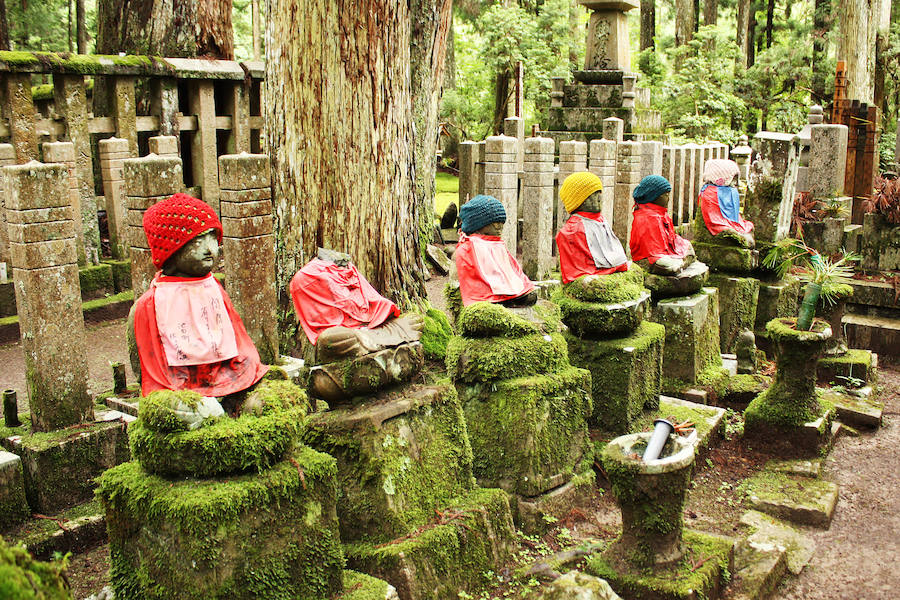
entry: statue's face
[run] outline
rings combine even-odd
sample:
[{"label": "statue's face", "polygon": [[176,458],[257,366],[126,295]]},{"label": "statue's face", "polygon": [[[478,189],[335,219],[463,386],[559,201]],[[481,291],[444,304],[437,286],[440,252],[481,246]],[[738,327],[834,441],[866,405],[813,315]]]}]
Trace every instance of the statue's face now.
[{"label": "statue's face", "polygon": [[475,232],[475,233],[488,236],[500,236],[501,234],[503,223],[492,223]]},{"label": "statue's face", "polygon": [[665,192],[658,197],[658,198],[652,203],[663,207],[667,207],[669,203],[670,192]]},{"label": "statue's face", "polygon": [[211,229],[189,241],[167,260],[163,267],[164,274],[168,276],[185,277],[203,277],[212,271],[219,256],[219,248],[216,231]]},{"label": "statue's face", "polygon": [[581,212],[598,213],[602,212],[602,191],[596,191],[589,196],[576,210],[576,212]]}]

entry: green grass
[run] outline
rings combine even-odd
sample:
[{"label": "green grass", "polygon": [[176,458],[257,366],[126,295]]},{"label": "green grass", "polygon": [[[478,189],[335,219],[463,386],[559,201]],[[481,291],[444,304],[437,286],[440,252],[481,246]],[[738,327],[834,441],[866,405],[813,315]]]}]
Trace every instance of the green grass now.
[{"label": "green grass", "polygon": [[435,216],[438,220],[450,203],[456,203],[458,200],[458,188],[459,182],[457,177],[449,173],[437,172],[436,179],[434,205]]}]

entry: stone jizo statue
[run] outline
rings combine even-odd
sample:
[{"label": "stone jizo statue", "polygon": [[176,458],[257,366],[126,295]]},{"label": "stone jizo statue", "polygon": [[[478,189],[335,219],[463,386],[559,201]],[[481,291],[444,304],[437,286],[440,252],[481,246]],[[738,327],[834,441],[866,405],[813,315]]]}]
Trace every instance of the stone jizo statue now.
[{"label": "stone jizo statue", "polygon": [[658,175],[651,175],[643,178],[632,194],[635,201],[630,242],[632,260],[651,273],[666,276],[678,275],[696,260],[693,245],[675,232],[674,224],[668,210],[669,199],[672,187],[668,180]]},{"label": "stone jizo statue", "polygon": [[753,232],[754,227],[753,223],[742,218],[740,212],[740,200],[738,191],[739,167],[734,161],[723,159],[712,159],[705,162],[703,174],[704,183],[699,196],[699,200],[705,225],[710,234],[723,244],[738,246],[751,249],[755,247]]}]

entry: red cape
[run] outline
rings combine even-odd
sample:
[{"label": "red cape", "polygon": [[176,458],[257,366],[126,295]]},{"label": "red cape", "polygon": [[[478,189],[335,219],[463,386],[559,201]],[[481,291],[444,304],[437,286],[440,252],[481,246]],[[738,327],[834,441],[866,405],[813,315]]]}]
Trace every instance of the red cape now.
[{"label": "red cape", "polygon": [[[141,366],[142,395],[146,396],[154,391],[163,389],[176,390],[193,390],[204,396],[220,397],[244,390],[259,381],[269,368],[262,364],[258,352],[248,334],[227,293],[222,289],[224,304],[234,329],[238,352],[238,356],[229,360],[209,364],[175,367],[168,365],[157,325],[155,306],[155,288],[151,285],[150,289],[139,298],[135,306],[134,330]],[[159,281],[179,281],[185,278],[168,277],[158,274]]]},{"label": "red cape", "polygon": [[[592,254],[588,245],[582,220],[578,215],[572,214],[556,236],[556,241],[559,257],[562,282],[567,284],[584,275],[599,274],[604,275],[628,270],[627,262],[616,267],[608,268],[597,268]],[[603,216],[599,213],[580,212],[580,216],[603,222]]]},{"label": "red cape", "polygon": [[463,304],[467,306],[477,301],[486,301],[495,303],[523,296],[534,289],[534,285],[523,272],[517,260],[507,252],[511,267],[522,280],[525,288],[521,294],[511,295],[498,295],[494,294],[490,285],[481,272],[476,261],[474,244],[470,238],[477,236],[489,241],[500,241],[500,237],[475,234],[469,236],[463,235],[457,245],[455,259]]},{"label": "red cape", "polygon": [[653,265],[661,256],[674,256],[678,258],[684,258],[690,250],[690,244],[675,232],[673,221],[666,207],[649,204],[638,204],[633,213],[633,221],[630,239],[630,249],[633,262],[647,258]]},{"label": "red cape", "polygon": [[753,231],[754,227],[753,223],[745,220],[742,217],[738,223],[727,219],[722,213],[719,205],[717,189],[715,185],[709,185],[699,196],[703,218],[706,226],[708,230],[712,235],[716,235],[727,229],[733,229],[741,233],[749,233]]},{"label": "red cape", "polygon": [[295,274],[290,283],[289,289],[300,324],[310,341],[315,344],[322,331],[334,326],[342,326],[350,328],[377,327],[393,316],[398,316],[401,312],[396,305],[379,294],[352,264],[344,267],[318,259],[313,259]]}]

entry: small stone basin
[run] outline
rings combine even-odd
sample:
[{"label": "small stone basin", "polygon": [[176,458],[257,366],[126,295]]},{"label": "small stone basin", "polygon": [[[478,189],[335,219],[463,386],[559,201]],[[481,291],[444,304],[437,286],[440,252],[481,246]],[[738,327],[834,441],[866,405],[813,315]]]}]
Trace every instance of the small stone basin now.
[{"label": "small stone basin", "polygon": [[609,453],[610,459],[619,461],[631,468],[635,468],[643,475],[667,473],[688,467],[693,464],[695,451],[695,437],[691,436],[670,435],[658,459],[645,462],[640,458],[633,458],[634,453],[641,457],[653,432],[640,432],[618,437],[609,442],[604,451],[604,461]]}]

